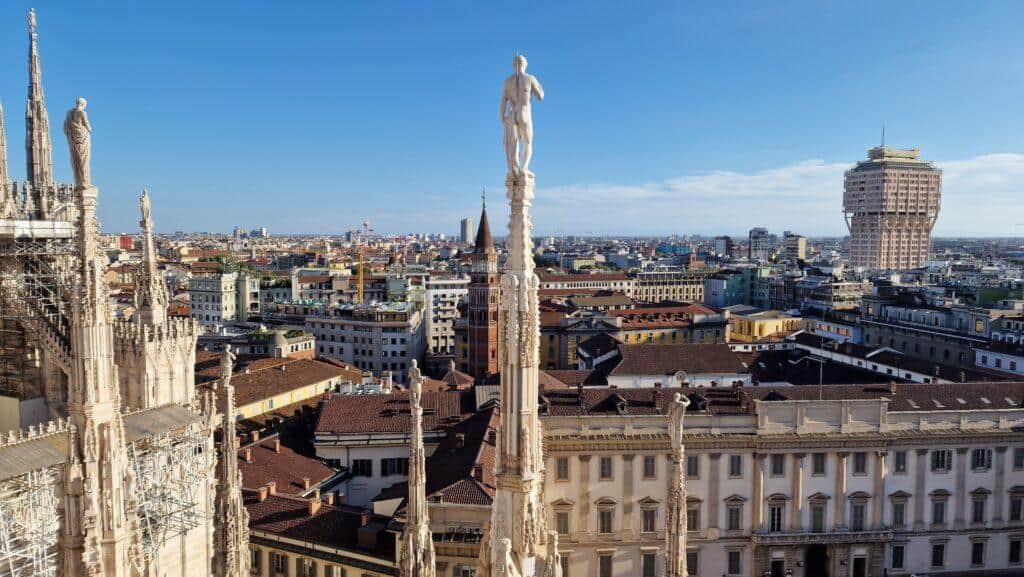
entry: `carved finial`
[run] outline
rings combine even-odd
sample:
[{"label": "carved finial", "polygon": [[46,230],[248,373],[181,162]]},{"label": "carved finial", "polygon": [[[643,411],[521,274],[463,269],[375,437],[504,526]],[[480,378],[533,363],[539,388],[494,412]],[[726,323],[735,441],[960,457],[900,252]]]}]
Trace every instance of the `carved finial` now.
[{"label": "carved finial", "polygon": [[34,8],[30,8],[28,14],[28,22],[29,30],[30,34],[35,34],[36,26],[36,16]]},{"label": "carved finial", "polygon": [[151,209],[151,202],[149,198],[148,190],[144,187],[142,193],[140,196],[140,205],[141,219],[140,224],[147,233],[152,228]]}]

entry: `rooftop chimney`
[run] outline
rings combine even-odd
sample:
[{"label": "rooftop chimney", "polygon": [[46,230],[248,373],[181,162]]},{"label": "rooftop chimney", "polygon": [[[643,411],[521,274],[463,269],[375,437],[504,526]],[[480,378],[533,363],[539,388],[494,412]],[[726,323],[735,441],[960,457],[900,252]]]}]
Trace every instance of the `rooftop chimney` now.
[{"label": "rooftop chimney", "polygon": [[372,512],[369,510],[363,510],[361,514],[360,525],[362,527],[364,527],[369,524],[369,523],[372,518]]},{"label": "rooftop chimney", "polygon": [[326,503],[329,505],[334,505],[335,501],[335,494],[333,493],[327,493],[325,497]]},{"label": "rooftop chimney", "polygon": [[464,447],[465,443],[465,434],[460,432],[456,434],[456,446],[460,448]]},{"label": "rooftop chimney", "polygon": [[257,497],[259,503],[265,501],[268,495],[268,486],[260,486],[257,491]]},{"label": "rooftop chimney", "polygon": [[243,450],[243,461],[251,463],[252,461],[252,452],[251,448],[247,448]]},{"label": "rooftop chimney", "polygon": [[277,494],[276,489],[276,481],[270,481],[266,484],[267,490],[269,495],[275,495]]},{"label": "rooftop chimney", "polygon": [[475,464],[472,471],[472,475],[475,480],[482,483],[483,481],[483,466],[479,464]]},{"label": "rooftop chimney", "polygon": [[310,489],[311,484],[311,480],[309,476],[304,476],[303,478],[302,476],[303,489],[306,490]]},{"label": "rooftop chimney", "polygon": [[308,515],[311,516],[315,515],[319,510],[321,506],[321,502],[318,497],[309,499],[308,504]]},{"label": "rooftop chimney", "polygon": [[346,494],[339,492],[337,494],[333,493],[330,495],[334,497],[334,502],[338,505],[346,505]]},{"label": "rooftop chimney", "polygon": [[260,434],[259,430],[253,430],[251,433],[251,442],[255,443],[259,440],[260,436]]},{"label": "rooftop chimney", "polygon": [[279,454],[280,452],[281,447],[279,439],[274,439],[272,446],[274,451],[274,452]]}]

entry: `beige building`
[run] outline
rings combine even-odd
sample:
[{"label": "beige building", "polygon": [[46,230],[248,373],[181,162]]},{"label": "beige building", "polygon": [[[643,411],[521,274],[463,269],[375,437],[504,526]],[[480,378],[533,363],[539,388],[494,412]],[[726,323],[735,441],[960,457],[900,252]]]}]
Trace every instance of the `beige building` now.
[{"label": "beige building", "polygon": [[900,270],[921,266],[928,257],[931,244],[930,234],[938,215],[941,197],[941,172],[932,162],[921,159],[919,149],[899,150],[881,146],[868,150],[868,160],[862,161],[845,173],[844,211],[851,236],[850,260],[853,267]]}]

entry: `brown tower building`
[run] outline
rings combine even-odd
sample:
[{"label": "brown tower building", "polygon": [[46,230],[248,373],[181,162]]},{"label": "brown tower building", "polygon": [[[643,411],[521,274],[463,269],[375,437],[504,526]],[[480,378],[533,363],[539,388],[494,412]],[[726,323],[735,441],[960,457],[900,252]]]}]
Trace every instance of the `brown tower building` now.
[{"label": "brown tower building", "polygon": [[484,205],[475,241],[475,247],[472,259],[467,308],[468,316],[468,373],[478,379],[485,379],[498,372],[498,315],[500,284],[497,263],[497,254],[495,250],[487,216],[486,205]]},{"label": "brown tower building", "polygon": [[868,159],[845,172],[844,210],[851,237],[850,262],[853,267],[898,270],[920,267],[928,257],[931,245],[931,232],[939,212],[941,196],[941,170],[928,161],[922,160],[918,149],[900,150],[881,146],[868,150]]}]

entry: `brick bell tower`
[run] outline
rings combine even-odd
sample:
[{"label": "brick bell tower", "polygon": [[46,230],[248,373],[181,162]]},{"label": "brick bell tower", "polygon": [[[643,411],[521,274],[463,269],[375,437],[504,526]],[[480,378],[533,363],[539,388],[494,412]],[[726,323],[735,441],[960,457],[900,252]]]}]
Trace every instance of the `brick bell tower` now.
[{"label": "brick bell tower", "polygon": [[489,225],[485,201],[484,201],[471,262],[471,280],[468,291],[468,373],[478,380],[484,380],[498,372],[498,313],[500,289],[500,281],[498,273],[497,258]]}]

